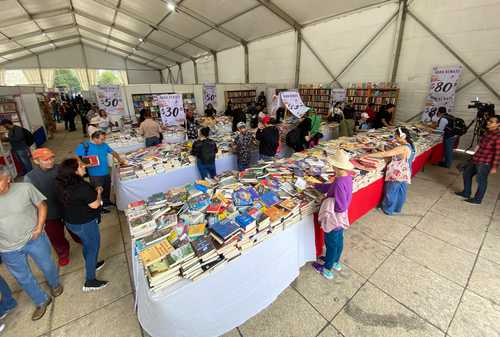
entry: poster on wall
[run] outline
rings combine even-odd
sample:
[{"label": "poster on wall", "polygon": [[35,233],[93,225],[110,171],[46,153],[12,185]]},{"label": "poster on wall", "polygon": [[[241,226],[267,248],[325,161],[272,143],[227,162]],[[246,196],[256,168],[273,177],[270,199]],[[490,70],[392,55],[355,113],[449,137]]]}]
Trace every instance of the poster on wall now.
[{"label": "poster on wall", "polygon": [[185,120],[185,115],[183,103],[182,94],[161,94],[156,97],[157,104],[159,108],[160,112],[161,119],[164,125],[181,125]]},{"label": "poster on wall", "polygon": [[217,96],[216,85],[214,84],[209,84],[205,83],[203,86],[203,103],[205,108],[208,104],[212,104],[214,108],[217,106]]},{"label": "poster on wall", "polygon": [[338,102],[344,102],[346,98],[346,89],[334,88],[335,89],[331,89],[331,105],[333,105]]},{"label": "poster on wall", "polygon": [[287,106],[288,109],[295,117],[300,118],[306,113],[309,108],[305,106],[301,98],[299,93],[295,91],[285,91],[280,93],[279,97],[282,104]]},{"label": "poster on wall", "polygon": [[447,112],[450,113],[453,111],[455,102],[455,93],[457,85],[463,69],[459,64],[454,66],[438,67],[433,67],[429,90],[429,94],[427,97],[423,114],[422,119],[425,122],[435,121],[435,118],[438,108],[443,106],[447,108]]},{"label": "poster on wall", "polygon": [[121,93],[120,86],[116,85],[112,85],[102,86],[100,85],[96,87],[96,94],[98,107],[106,111],[110,117],[120,117],[124,115],[124,104],[123,99]]}]

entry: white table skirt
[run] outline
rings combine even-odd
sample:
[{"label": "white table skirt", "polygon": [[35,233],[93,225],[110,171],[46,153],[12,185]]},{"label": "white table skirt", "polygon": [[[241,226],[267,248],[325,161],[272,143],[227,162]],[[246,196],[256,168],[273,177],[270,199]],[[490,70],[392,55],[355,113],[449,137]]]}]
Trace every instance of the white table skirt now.
[{"label": "white table skirt", "polygon": [[270,305],[291,283],[299,274],[300,269],[306,262],[315,260],[315,250],[314,229],[312,215],[307,217],[283,231],[244,252],[241,256],[228,263],[206,277],[195,282],[183,280],[157,293],[150,292],[142,268],[138,263],[136,256],[132,256],[134,279],[136,290],[136,303],[139,321],[146,332],[153,337],[213,337],[222,335],[240,325]]},{"label": "white table skirt", "polygon": [[[125,210],[128,204],[134,201],[143,200],[155,193],[165,192],[175,187],[181,186],[195,181],[201,177],[195,164],[190,166],[173,169],[163,173],[138,179],[120,181],[114,169],[113,182],[115,189],[116,204],[119,210]],[[232,154],[227,154],[216,160],[216,170],[218,174],[231,170],[237,170],[236,156]]]}]

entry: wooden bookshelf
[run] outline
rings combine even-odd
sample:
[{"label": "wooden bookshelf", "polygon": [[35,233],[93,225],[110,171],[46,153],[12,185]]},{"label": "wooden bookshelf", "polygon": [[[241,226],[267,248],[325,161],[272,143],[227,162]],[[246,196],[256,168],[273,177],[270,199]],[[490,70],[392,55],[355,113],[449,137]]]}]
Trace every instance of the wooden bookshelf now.
[{"label": "wooden bookshelf", "polygon": [[322,114],[327,114],[329,110],[330,106],[331,96],[331,89],[319,88],[301,87],[299,89],[299,93],[303,101],[304,105],[315,109],[317,113]]},{"label": "wooden bookshelf", "polygon": [[375,112],[378,112],[382,106],[390,103],[397,105],[399,97],[399,89],[388,83],[384,83],[374,84],[369,82],[367,83],[361,83],[352,86],[346,90],[346,102],[351,105],[358,112],[364,112],[369,103],[374,103],[374,108]]},{"label": "wooden bookshelf", "polygon": [[21,126],[23,126],[21,120],[20,115],[17,109],[17,104],[15,100],[0,100],[0,120],[5,119],[7,119],[11,121],[16,125]]},{"label": "wooden bookshelf", "polygon": [[233,91],[225,91],[225,106],[228,102],[230,99],[233,105],[233,110],[240,108],[246,110],[248,103],[256,101],[256,90],[235,90]]}]

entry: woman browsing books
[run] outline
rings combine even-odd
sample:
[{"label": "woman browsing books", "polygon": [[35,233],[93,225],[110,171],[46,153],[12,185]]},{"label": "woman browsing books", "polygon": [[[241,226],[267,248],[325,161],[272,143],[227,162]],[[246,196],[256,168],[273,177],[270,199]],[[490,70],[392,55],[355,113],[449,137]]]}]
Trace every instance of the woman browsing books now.
[{"label": "woman browsing books", "polygon": [[86,276],[82,291],[87,292],[101,289],[107,286],[109,282],[96,279],[96,271],[104,266],[104,261],[98,261],[98,256],[100,245],[100,234],[98,224],[99,212],[102,202],[101,195],[103,191],[102,187],[95,188],[84,180],[85,170],[84,164],[77,158],[70,158],[63,161],[60,165],[56,182],[60,201],[63,206],[63,218],[68,229],[73,233],[79,237],[82,242]]},{"label": "woman browsing books", "polygon": [[370,154],[365,157],[380,158],[392,158],[387,167],[385,175],[384,196],[381,207],[384,213],[391,216],[395,213],[400,213],[406,200],[408,187],[411,182],[412,164],[415,154],[415,148],[409,132],[406,128],[401,127],[396,130],[396,142],[400,145],[391,150]]},{"label": "woman browsing books", "polygon": [[326,193],[326,197],[323,201],[320,208],[318,218],[324,233],[324,239],[326,247],[326,255],[320,257],[320,261],[325,263],[313,262],[313,268],[320,273],[327,279],[333,279],[334,276],[332,270],[340,272],[343,268],[339,262],[343,249],[343,244],[344,230],[350,226],[348,216],[348,211],[352,198],[353,181],[350,173],[354,168],[347,155],[343,150],[338,150],[331,161],[335,171],[335,177],[333,182],[325,184],[316,184],[315,188],[321,192]]}]

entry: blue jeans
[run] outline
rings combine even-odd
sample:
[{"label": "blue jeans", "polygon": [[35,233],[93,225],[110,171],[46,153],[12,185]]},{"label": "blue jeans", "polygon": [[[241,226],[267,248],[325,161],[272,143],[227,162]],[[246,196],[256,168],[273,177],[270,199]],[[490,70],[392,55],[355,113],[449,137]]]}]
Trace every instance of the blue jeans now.
[{"label": "blue jeans", "polygon": [[160,140],[159,137],[150,137],[145,139],[145,146],[148,147],[154,146],[160,144]]},{"label": "blue jeans", "polygon": [[83,224],[72,224],[66,223],[67,228],[72,232],[78,236],[82,242],[84,261],[85,259],[86,280],[88,281],[96,279],[96,267],[100,246],[100,234],[98,224],[98,220],[94,218],[91,222]]},{"label": "blue jeans", "polygon": [[28,149],[22,149],[20,150],[15,150],[15,154],[18,159],[22,165],[23,169],[23,175],[27,174],[28,173],[33,169],[31,159],[30,150]]},{"label": "blue jeans", "polygon": [[463,194],[466,197],[470,197],[471,193],[472,183],[472,179],[476,174],[477,185],[478,183],[478,188],[474,197],[475,201],[481,202],[486,192],[487,188],[487,182],[491,167],[489,164],[475,164],[471,162],[465,167],[463,174],[464,189]]},{"label": "blue jeans", "polygon": [[456,142],[457,136],[451,136],[453,137],[444,138],[443,142],[444,148],[444,153],[443,162],[445,166],[449,168],[452,166],[453,158],[453,149]]},{"label": "blue jeans", "polygon": [[4,279],[0,276],[0,292],[2,296],[0,303],[0,317],[8,311],[16,307],[17,303],[15,299],[12,297],[12,293],[8,285]]},{"label": "blue jeans", "polygon": [[216,170],[215,163],[211,164],[202,164],[202,163],[198,161],[197,164],[198,169],[201,177],[201,179],[205,179],[208,175],[209,176],[212,178],[216,176]]},{"label": "blue jeans", "polygon": [[45,232],[37,239],[28,241],[26,245],[19,250],[1,253],[3,261],[9,271],[17,281],[22,288],[30,297],[36,306],[44,304],[49,298],[47,293],[41,289],[30,268],[27,257],[30,256],[44,275],[50,287],[55,288],[59,286],[59,279],[58,270],[52,258],[50,243]]},{"label": "blue jeans", "polygon": [[384,189],[384,197],[382,203],[382,209],[386,215],[393,215],[393,213],[400,213],[402,209],[407,197],[408,183],[404,182],[391,181],[389,182],[385,182]]},{"label": "blue jeans", "polygon": [[327,233],[324,233],[324,237],[326,249],[326,253],[324,267],[327,269],[331,269],[334,263],[338,263],[340,259],[343,250],[344,228],[339,230],[333,230]]}]

